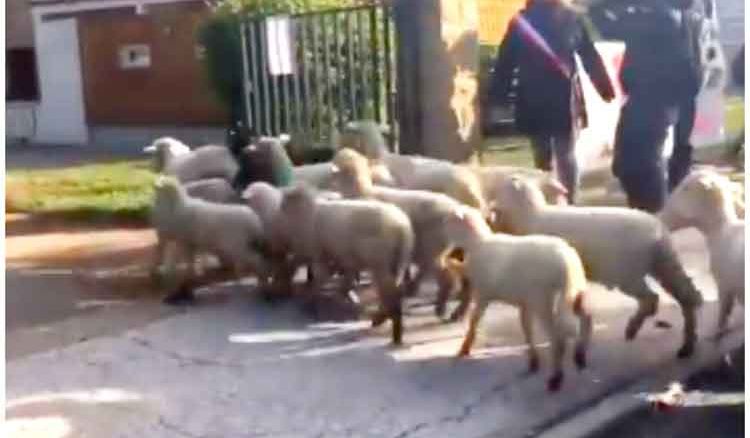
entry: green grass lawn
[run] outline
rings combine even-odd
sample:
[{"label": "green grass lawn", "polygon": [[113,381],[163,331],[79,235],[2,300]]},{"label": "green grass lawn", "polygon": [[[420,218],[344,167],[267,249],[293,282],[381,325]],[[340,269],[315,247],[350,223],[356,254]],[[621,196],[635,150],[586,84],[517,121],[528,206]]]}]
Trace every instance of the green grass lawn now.
[{"label": "green grass lawn", "polygon": [[145,160],[137,160],[103,164],[95,164],[48,170],[14,170],[6,172],[6,213],[28,213],[77,220],[133,220],[137,222],[146,221],[153,193],[154,174],[150,170],[149,162]]}]

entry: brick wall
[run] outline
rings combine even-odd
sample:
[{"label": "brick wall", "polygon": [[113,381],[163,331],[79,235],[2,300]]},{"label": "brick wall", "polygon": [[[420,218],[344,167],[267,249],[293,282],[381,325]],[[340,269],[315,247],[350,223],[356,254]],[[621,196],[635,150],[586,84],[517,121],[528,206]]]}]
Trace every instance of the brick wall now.
[{"label": "brick wall", "polygon": [[[212,93],[196,51],[196,32],[208,13],[202,3],[196,2],[149,7],[147,15],[136,15],[132,8],[85,13],[78,16],[87,121],[89,125],[181,125],[186,126],[223,124],[226,120],[225,112]],[[151,66],[146,68],[122,69],[119,60],[119,52],[122,45],[144,44],[150,47]]]}]

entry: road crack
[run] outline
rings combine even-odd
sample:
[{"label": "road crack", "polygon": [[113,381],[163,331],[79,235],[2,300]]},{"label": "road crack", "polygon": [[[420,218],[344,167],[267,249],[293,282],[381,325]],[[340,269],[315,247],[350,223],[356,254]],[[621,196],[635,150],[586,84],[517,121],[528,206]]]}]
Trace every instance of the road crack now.
[{"label": "road crack", "polygon": [[437,427],[449,423],[454,423],[461,424],[474,414],[475,410],[483,404],[492,396],[501,391],[509,385],[506,383],[501,383],[494,386],[488,390],[482,393],[474,400],[462,406],[458,414],[452,415],[447,415],[439,418],[433,422],[421,422],[403,431],[393,438],[407,438],[428,427]]},{"label": "road crack", "polygon": [[243,368],[242,364],[224,362],[216,360],[190,356],[188,356],[172,351],[159,348],[149,341],[139,337],[130,337],[129,339],[140,346],[168,357],[178,362],[180,367],[189,366],[215,366],[229,368]]}]

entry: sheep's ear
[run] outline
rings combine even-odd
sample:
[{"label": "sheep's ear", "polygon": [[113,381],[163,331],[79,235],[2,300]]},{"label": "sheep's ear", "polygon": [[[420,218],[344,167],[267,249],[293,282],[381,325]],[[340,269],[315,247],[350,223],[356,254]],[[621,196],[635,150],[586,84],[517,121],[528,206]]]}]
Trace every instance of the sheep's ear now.
[{"label": "sheep's ear", "polygon": [[279,141],[281,145],[285,147],[291,140],[291,135],[287,134],[280,134],[278,138]]},{"label": "sheep's ear", "polygon": [[517,191],[520,191],[522,188],[522,182],[519,178],[513,177],[511,179],[511,184],[513,189]]}]

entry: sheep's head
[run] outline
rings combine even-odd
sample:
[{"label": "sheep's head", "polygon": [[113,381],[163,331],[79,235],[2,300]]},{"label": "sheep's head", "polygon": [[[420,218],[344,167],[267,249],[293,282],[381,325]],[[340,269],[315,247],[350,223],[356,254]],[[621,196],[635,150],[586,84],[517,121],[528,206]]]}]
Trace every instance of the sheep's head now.
[{"label": "sheep's head", "polygon": [[191,152],[191,148],[175,138],[169,137],[159,137],[152,144],[143,148],[143,152],[154,155],[153,162],[153,166],[155,171],[159,172],[164,169],[170,159],[174,157],[187,154]]},{"label": "sheep's head", "polygon": [[547,203],[555,205],[567,205],[567,201],[568,191],[557,179],[550,175],[545,175],[539,182],[539,186],[543,193]]},{"label": "sheep's head", "polygon": [[495,196],[489,203],[490,218],[490,222],[495,230],[512,231],[515,226],[527,220],[529,215],[548,204],[542,191],[537,184],[524,177],[514,176],[503,182],[502,186],[496,191]]},{"label": "sheep's head", "polygon": [[453,212],[445,217],[444,222],[444,230],[449,240],[461,247],[481,237],[491,235],[492,231],[479,210],[465,205],[461,205],[455,208]]},{"label": "sheep's head", "polygon": [[265,182],[255,182],[251,184],[242,192],[241,197],[249,207],[262,217],[269,218],[271,214],[274,214],[281,201],[281,193],[272,185]]},{"label": "sheep's head", "polygon": [[387,152],[387,144],[384,136],[386,128],[374,121],[370,120],[360,120],[347,123],[339,136],[339,146],[342,148],[351,148],[371,159],[381,159]]},{"label": "sheep's head", "polygon": [[280,210],[286,217],[299,219],[307,219],[315,208],[315,191],[307,185],[297,185],[282,190],[283,195],[280,207]]},{"label": "sheep's head", "polygon": [[333,165],[331,170],[334,178],[334,186],[347,196],[353,196],[360,195],[371,188],[372,184],[372,179],[368,160],[364,156],[352,149],[348,148],[343,148],[337,152],[332,161]]},{"label": "sheep's head", "polygon": [[[707,170],[702,170],[691,173],[678,185],[668,199],[663,209],[659,214],[660,219],[671,230],[694,226],[700,227],[711,226],[718,216],[729,218],[736,218],[738,204],[742,204],[737,193],[741,188],[726,178],[714,172]],[[740,206],[744,213],[744,205]]]}]

